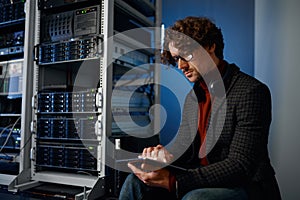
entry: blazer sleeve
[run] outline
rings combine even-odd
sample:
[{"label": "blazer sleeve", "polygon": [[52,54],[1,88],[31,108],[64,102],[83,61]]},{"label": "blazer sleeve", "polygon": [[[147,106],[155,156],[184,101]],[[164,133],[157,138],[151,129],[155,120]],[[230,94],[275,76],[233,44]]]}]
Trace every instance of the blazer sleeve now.
[{"label": "blazer sleeve", "polygon": [[198,106],[197,99],[193,91],[194,90],[190,91],[185,100],[182,116],[181,123],[179,127],[179,129],[176,135],[173,139],[166,147],[168,151],[172,153],[174,157],[174,160],[178,160],[173,163],[179,166],[182,166],[193,161],[190,160],[199,155],[194,155],[195,151],[194,142],[195,138],[197,134],[198,120]]}]

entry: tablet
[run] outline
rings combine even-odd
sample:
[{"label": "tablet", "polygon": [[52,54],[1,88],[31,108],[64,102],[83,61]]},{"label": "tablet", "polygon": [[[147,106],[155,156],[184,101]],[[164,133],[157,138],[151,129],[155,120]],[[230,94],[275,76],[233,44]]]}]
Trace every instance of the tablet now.
[{"label": "tablet", "polygon": [[[156,160],[143,157],[140,157],[136,158],[132,158],[128,159],[116,160],[116,163],[119,165],[127,166],[128,162],[132,164],[141,170],[149,172],[150,171],[154,171],[162,168],[166,168],[171,171],[176,172],[174,171],[179,171],[183,172],[188,170],[185,168],[170,164],[169,164]],[[144,168],[142,170],[142,165],[144,164]]]}]

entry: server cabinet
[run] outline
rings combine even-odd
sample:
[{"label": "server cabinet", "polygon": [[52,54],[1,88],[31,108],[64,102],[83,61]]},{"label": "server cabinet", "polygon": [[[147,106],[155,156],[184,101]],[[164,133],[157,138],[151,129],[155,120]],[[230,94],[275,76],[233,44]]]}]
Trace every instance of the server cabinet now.
[{"label": "server cabinet", "polygon": [[112,83],[113,81],[111,105],[112,120],[110,140],[112,144],[113,151],[107,159],[111,159],[116,163],[109,163],[109,167],[114,166],[114,184],[113,191],[117,196],[128,171],[130,172],[127,166],[118,165],[118,160],[120,160],[137,157],[145,147],[153,146],[159,144],[159,131],[160,127],[159,120],[159,109],[153,105],[159,105],[159,73],[160,69],[159,64],[159,50],[161,43],[160,36],[161,32],[160,28],[161,22],[161,1],[156,1],[142,0],[138,1],[126,0],[115,0],[114,3],[113,37],[112,42],[113,46],[112,51]]},{"label": "server cabinet", "polygon": [[12,2],[8,0],[0,0],[0,6],[1,10],[0,17],[0,185],[8,185],[19,173],[20,162],[21,138],[21,131],[22,129],[21,122],[23,87],[23,73],[24,67],[23,63],[24,47],[25,18],[24,5],[24,1],[18,0]]},{"label": "server cabinet", "polygon": [[35,45],[33,104],[33,118],[31,124],[32,129],[31,168],[31,178],[35,181],[61,184],[92,188],[98,178],[105,177],[105,133],[102,129],[102,120],[105,109],[103,109],[103,93],[106,89],[101,86],[106,85],[107,79],[102,73],[104,66],[103,42],[105,33],[100,29],[104,25],[105,5],[105,1],[82,1],[64,2],[52,0],[36,2],[36,23],[40,25],[35,30]]},{"label": "server cabinet", "polygon": [[[87,195],[90,200],[111,193],[116,195],[121,183],[118,179],[119,169],[116,170],[115,162],[121,155],[122,146],[128,153],[137,153],[146,145],[158,143],[158,135],[152,133],[157,125],[154,119],[155,112],[150,109],[157,102],[159,89],[154,80],[158,77],[154,66],[156,59],[155,50],[159,37],[154,27],[160,25],[159,2],[144,0],[135,1],[125,0],[78,0],[74,1],[42,0],[28,2],[31,20],[35,22],[27,25],[28,30],[32,35],[28,42],[28,51],[33,52],[32,58],[28,57],[25,62],[32,70],[33,80],[26,86],[33,86],[27,90],[32,93],[30,109],[26,103],[27,113],[31,121],[23,121],[30,129],[23,140],[31,139],[30,149],[24,152],[21,173],[11,185],[11,189],[23,190],[34,186],[40,183],[62,184],[82,188],[82,193],[75,196],[78,200]],[[124,140],[129,141],[122,145],[116,145]],[[138,33],[131,30],[138,28]],[[140,127],[146,127],[142,132]]]}]

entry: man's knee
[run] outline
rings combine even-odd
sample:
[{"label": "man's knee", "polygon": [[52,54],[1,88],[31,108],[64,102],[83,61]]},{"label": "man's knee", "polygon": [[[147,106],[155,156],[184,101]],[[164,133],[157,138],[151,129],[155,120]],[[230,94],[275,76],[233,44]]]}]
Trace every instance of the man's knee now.
[{"label": "man's knee", "polygon": [[139,180],[134,174],[129,174],[126,178],[124,182],[124,183],[128,182],[126,183],[131,183],[136,181]]}]

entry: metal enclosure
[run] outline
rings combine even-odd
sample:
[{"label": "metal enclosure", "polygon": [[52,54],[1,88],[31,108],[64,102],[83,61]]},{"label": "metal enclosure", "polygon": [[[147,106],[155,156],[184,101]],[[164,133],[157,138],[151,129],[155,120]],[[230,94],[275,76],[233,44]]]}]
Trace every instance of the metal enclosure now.
[{"label": "metal enclosure", "polygon": [[18,174],[20,170],[20,153],[22,150],[22,140],[21,140],[23,129],[22,120],[21,116],[23,112],[22,105],[22,100],[25,92],[24,87],[25,82],[24,75],[27,67],[23,64],[24,52],[25,22],[24,1],[20,0],[17,0],[12,3],[8,0],[1,0],[0,3],[1,10],[0,17],[0,185],[8,185]]},{"label": "metal enclosure", "polygon": [[[22,129],[20,163],[19,175],[9,185],[9,190],[18,191],[32,188],[43,183],[71,186],[82,188],[81,193],[76,194],[75,199],[95,199],[112,193],[117,196],[122,183],[119,176],[122,171],[116,167],[115,160],[137,155],[146,145],[158,143],[159,135],[155,130],[159,130],[158,109],[152,106],[159,103],[159,69],[156,65],[160,59],[156,51],[160,46],[161,2],[152,0],[77,0],[71,1],[49,0],[30,0],[25,3],[26,18],[25,29],[24,60],[23,64],[27,67],[23,72],[23,89],[25,90],[23,95],[21,125],[27,128]],[[123,150],[129,154],[122,155]]]}]

